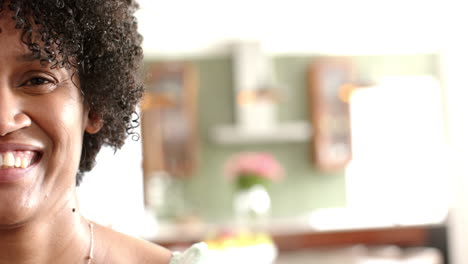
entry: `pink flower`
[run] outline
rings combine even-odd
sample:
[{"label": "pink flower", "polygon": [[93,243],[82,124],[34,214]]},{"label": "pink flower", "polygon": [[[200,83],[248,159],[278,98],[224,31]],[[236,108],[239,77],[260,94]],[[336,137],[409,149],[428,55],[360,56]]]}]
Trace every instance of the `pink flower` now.
[{"label": "pink flower", "polygon": [[271,154],[262,152],[243,152],[245,153],[240,153],[232,157],[226,162],[225,171],[226,176],[231,180],[234,180],[241,175],[249,174],[253,175],[269,180],[274,181],[278,181],[282,179],[284,175],[283,169],[279,162]]}]

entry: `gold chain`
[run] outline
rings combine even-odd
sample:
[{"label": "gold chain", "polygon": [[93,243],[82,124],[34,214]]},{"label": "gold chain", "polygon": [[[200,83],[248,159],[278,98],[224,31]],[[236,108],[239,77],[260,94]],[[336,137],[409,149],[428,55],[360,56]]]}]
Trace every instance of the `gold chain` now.
[{"label": "gold chain", "polygon": [[89,227],[90,231],[90,246],[89,253],[87,258],[88,260],[87,264],[92,264],[92,261],[94,257],[94,227],[92,223],[90,222],[88,222]]}]

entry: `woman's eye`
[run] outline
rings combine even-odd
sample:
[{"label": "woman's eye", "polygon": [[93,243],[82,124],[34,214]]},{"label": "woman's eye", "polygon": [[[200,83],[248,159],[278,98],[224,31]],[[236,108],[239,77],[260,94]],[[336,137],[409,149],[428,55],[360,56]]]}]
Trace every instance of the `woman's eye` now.
[{"label": "woman's eye", "polygon": [[33,78],[32,78],[26,82],[26,85],[32,85],[34,86],[48,84],[52,84],[52,81],[49,80],[41,77],[35,77]]},{"label": "woman's eye", "polygon": [[47,93],[53,91],[56,87],[57,82],[51,77],[50,78],[39,76],[29,77],[21,86],[25,92],[37,94],[38,93]]}]

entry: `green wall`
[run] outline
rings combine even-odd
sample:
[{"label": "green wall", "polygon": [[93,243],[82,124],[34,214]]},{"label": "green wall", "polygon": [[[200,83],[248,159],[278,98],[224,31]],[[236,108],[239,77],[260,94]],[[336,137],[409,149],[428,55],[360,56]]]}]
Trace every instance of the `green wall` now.
[{"label": "green wall", "polygon": [[[328,207],[341,207],[346,205],[345,177],[343,172],[329,174],[318,172],[310,161],[309,142],[262,145],[219,145],[213,142],[210,137],[211,128],[218,124],[228,124],[234,122],[234,109],[232,67],[232,59],[228,56],[219,56],[193,59],[189,61],[195,65],[199,74],[199,86],[198,109],[200,143],[199,148],[199,163],[195,175],[183,183],[186,205],[186,209],[191,211],[203,218],[212,221],[221,221],[226,220],[232,216],[232,186],[224,178],[222,174],[223,163],[231,155],[239,151],[251,150],[266,151],[270,152],[276,156],[284,166],[287,173],[285,180],[281,184],[272,186],[271,191],[274,217],[284,217],[304,214],[311,210]],[[282,87],[278,117],[280,121],[291,120],[304,120],[308,119],[307,108],[306,71],[309,64],[313,62],[316,56],[309,55],[305,56],[287,56],[275,58],[274,63],[278,81]],[[430,55],[384,56],[365,56],[353,57],[357,72],[361,79],[372,81],[386,75],[430,74],[438,77],[437,66],[437,56]]]}]

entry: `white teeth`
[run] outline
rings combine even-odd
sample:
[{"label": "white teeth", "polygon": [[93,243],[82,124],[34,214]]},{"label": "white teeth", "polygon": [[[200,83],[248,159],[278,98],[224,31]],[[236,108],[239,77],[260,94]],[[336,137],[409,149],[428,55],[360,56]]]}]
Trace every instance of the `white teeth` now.
[{"label": "white teeth", "polygon": [[15,159],[15,163],[14,166],[18,168],[19,167],[21,166],[21,158],[20,157],[16,157]]},{"label": "white teeth", "polygon": [[4,156],[3,163],[4,166],[8,166],[11,167],[15,165],[15,158],[11,152],[7,152]]},{"label": "white teeth", "polygon": [[19,167],[23,168],[27,168],[29,165],[29,160],[26,158],[22,158],[21,161],[21,166]]},{"label": "white teeth", "polygon": [[31,162],[34,157],[34,152],[30,151],[17,151],[11,152],[12,151],[8,152],[0,153],[0,169],[15,168],[26,168],[30,166]]}]

